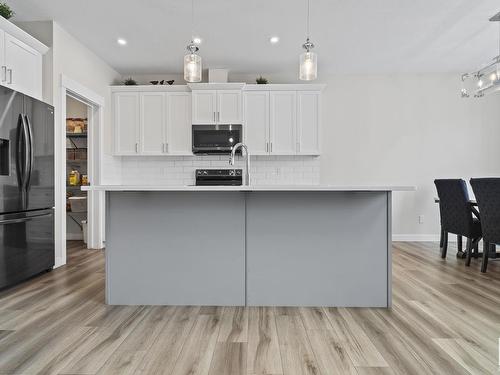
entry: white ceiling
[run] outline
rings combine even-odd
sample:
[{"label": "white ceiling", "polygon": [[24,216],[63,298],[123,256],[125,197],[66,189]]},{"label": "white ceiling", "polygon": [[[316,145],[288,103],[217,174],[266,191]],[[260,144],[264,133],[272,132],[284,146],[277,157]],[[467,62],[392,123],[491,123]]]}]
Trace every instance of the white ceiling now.
[{"label": "white ceiling", "polygon": [[[311,38],[317,47],[320,72],[337,73],[434,72],[469,70],[489,61],[498,53],[499,24],[487,20],[500,10],[499,0],[311,0]],[[9,0],[16,13],[14,21],[46,20],[53,19],[121,73],[181,73],[185,47],[191,36],[191,0],[44,0]],[[203,39],[200,52],[204,60],[204,67],[225,67],[237,73],[279,73],[297,69],[298,59],[305,36],[305,18],[306,0],[195,0],[196,24],[195,30]],[[272,35],[280,35],[281,42],[271,46],[267,39]],[[115,42],[119,36],[129,41],[127,47],[121,47]]]}]

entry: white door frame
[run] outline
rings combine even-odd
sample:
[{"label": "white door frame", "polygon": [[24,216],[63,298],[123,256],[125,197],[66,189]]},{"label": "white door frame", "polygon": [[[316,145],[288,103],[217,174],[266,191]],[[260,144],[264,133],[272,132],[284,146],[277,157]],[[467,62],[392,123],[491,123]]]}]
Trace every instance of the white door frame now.
[{"label": "white door frame", "polygon": [[[104,116],[104,98],[70,78],[61,74],[60,81],[60,97],[56,106],[55,153],[55,260],[55,268],[66,264],[66,142],[66,100],[67,94],[89,106],[88,148],[88,171],[89,183],[93,185],[98,184],[100,180],[100,155],[102,148],[102,132]],[[101,192],[92,192],[88,191],[88,247],[94,249],[103,249],[103,234],[104,196]]]}]

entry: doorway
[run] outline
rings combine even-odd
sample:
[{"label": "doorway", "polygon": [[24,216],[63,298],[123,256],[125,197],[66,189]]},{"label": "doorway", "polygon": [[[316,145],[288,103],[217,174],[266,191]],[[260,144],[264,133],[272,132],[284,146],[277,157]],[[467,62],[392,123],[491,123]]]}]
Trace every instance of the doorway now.
[{"label": "doorway", "polygon": [[100,181],[100,167],[104,103],[104,98],[95,93],[91,90],[66,76],[61,75],[60,97],[58,101],[59,105],[56,109],[55,155],[56,163],[55,169],[56,173],[55,236],[56,267],[66,264],[67,239],[84,239],[84,228],[87,242],[86,249],[102,249],[104,245],[103,239],[104,233],[104,193],[91,191],[81,192],[81,184],[98,185]]}]

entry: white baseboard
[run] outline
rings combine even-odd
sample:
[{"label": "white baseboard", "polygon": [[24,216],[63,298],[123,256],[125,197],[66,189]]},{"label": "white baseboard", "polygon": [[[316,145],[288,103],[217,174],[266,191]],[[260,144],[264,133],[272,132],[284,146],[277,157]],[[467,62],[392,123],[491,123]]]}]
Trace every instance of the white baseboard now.
[{"label": "white baseboard", "polygon": [[83,240],[83,234],[81,233],[67,233],[66,236],[66,240]]},{"label": "white baseboard", "polygon": [[[393,241],[410,242],[438,242],[440,238],[440,234],[393,234],[392,239]],[[456,242],[458,238],[454,235],[449,235],[449,242]]]},{"label": "white baseboard", "polygon": [[62,257],[55,257],[55,262],[54,269],[62,266],[66,264],[65,263]]}]

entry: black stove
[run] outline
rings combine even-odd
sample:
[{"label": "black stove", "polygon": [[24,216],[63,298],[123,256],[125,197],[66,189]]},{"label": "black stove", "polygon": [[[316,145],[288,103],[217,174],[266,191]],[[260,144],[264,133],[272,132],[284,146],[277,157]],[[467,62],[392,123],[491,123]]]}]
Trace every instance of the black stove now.
[{"label": "black stove", "polygon": [[242,169],[197,169],[195,172],[196,182],[196,186],[238,186],[242,185],[243,178],[242,175]]}]

